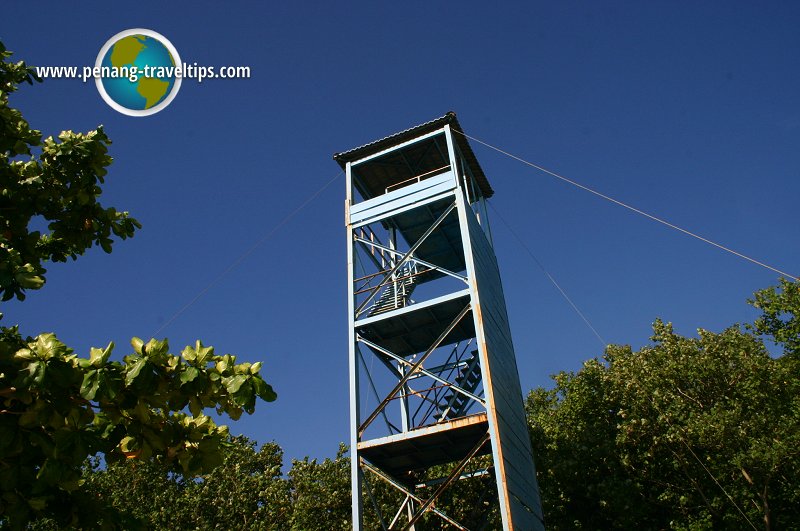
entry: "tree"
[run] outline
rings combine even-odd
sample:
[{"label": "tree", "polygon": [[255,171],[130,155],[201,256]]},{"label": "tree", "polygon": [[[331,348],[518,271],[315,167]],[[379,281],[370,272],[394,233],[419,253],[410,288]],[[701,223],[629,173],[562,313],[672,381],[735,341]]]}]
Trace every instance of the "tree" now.
[{"label": "tree", "polygon": [[762,311],[762,315],[757,319],[751,328],[757,333],[770,339],[784,348],[784,353],[795,358],[800,357],[800,282],[791,282],[782,278],[778,286],[769,287],[756,293],[750,304]]},{"label": "tree", "polygon": [[586,361],[578,373],[560,373],[552,377],[556,385],[551,389],[538,388],[530,392],[526,402],[526,410],[546,525],[550,529],[601,529],[605,528],[634,529],[658,528],[652,521],[653,507],[645,507],[641,498],[641,486],[621,462],[616,447],[619,401],[609,380],[608,367],[600,360]]},{"label": "tree", "polygon": [[[126,213],[100,204],[99,198],[107,167],[112,160],[108,153],[109,140],[102,128],[83,134],[65,130],[55,139],[51,136],[42,141],[40,131],[31,129],[19,111],[9,106],[9,94],[15,92],[20,83],[37,81],[34,71],[22,62],[12,63],[7,60],[12,55],[0,41],[0,188],[0,295],[4,301],[14,298],[24,299],[26,290],[41,288],[45,282],[44,261],[64,262],[69,258],[74,260],[94,245],[99,245],[106,252],[111,253],[114,236],[126,240],[142,225]],[[44,234],[37,230],[31,230],[31,223],[35,218],[48,222],[49,232]],[[39,149],[39,154],[33,155],[32,149]]]},{"label": "tree", "polygon": [[[528,397],[527,406],[546,520],[549,528],[558,529],[621,527],[690,529],[754,527],[768,529],[789,528],[800,519],[800,490],[795,483],[800,471],[800,378],[793,356],[771,357],[761,339],[747,329],[735,325],[718,334],[699,329],[697,339],[677,335],[670,325],[657,320],[653,326],[653,344],[636,351],[626,346],[609,346],[603,358],[587,361],[579,372],[556,374],[554,390],[535,389]],[[797,314],[790,304],[797,285],[783,282],[780,294],[773,287],[755,294],[765,313],[752,327],[785,345],[797,344],[798,335],[787,316]],[[781,316],[780,324],[771,316]]]},{"label": "tree", "polygon": [[[275,443],[266,444],[257,452],[255,443],[243,437],[233,437],[223,444],[224,462],[211,472],[197,477],[188,477],[176,471],[162,459],[116,461],[101,468],[97,459],[91,460],[83,470],[87,494],[118,510],[118,515],[130,528],[139,525],[147,529],[230,529],[322,531],[351,529],[350,469],[346,446],[342,444],[334,458],[321,460],[306,458],[293,461],[286,476],[281,475],[282,451]],[[462,481],[449,496],[437,502],[436,507],[465,522],[483,520],[486,502],[483,489],[492,490],[493,479],[488,477],[478,482]],[[391,519],[404,497],[381,480],[370,477],[370,491],[385,519]],[[364,524],[366,529],[381,529],[380,522],[372,504],[367,502],[364,513]],[[424,529],[450,529],[449,525],[431,514],[424,524]],[[51,531],[61,529],[54,521],[39,520],[35,529]],[[499,526],[495,519],[485,529]],[[447,467],[439,467],[442,473],[450,472]],[[462,484],[472,484],[471,490],[466,490]]]},{"label": "tree", "polygon": [[255,443],[243,437],[233,438],[231,445],[226,446],[224,463],[198,481],[193,481],[185,493],[186,506],[193,509],[192,527],[204,529],[249,529],[263,531],[281,531],[288,529],[292,512],[289,485],[281,475],[283,451],[275,442],[264,444],[257,452]]},{"label": "tree", "polygon": [[[211,469],[221,462],[221,444],[227,435],[227,427],[218,425],[202,411],[209,407],[236,419],[244,412],[253,413],[256,399],[274,400],[275,394],[259,375],[260,364],[236,364],[232,355],[219,356],[200,343],[184,349],[179,357],[169,353],[166,341],[151,340],[146,344],[135,337],[133,341],[134,352],[121,362],[108,361],[113,346],[92,350],[89,358],[79,358],[51,334],[43,334],[24,345],[20,338],[4,338],[0,343],[0,369],[3,373],[4,409],[0,418],[1,491],[4,501],[1,514],[13,524],[21,524],[39,515],[50,515],[59,522],[74,525],[88,525],[96,509],[86,512],[80,469],[87,456],[103,453],[107,462],[135,458],[146,460],[157,454],[187,475]],[[187,406],[191,414],[182,412]]]},{"label": "tree", "polygon": [[162,460],[130,460],[114,463],[103,469],[94,464],[85,469],[87,491],[119,509],[122,514],[133,516],[148,529],[158,530],[189,529],[221,529],[284,530],[289,528],[292,508],[290,503],[288,483],[281,475],[282,451],[276,443],[269,443],[256,450],[256,444],[245,437],[230,437],[223,446],[224,462],[211,472],[196,478],[174,473],[169,465]]},{"label": "tree", "polygon": [[[220,356],[198,341],[194,347],[186,347],[179,356],[169,353],[168,341],[132,339],[133,352],[119,361],[110,360],[114,344],[92,349],[86,359],[78,356],[51,333],[24,338],[16,327],[0,328],[0,523],[19,529],[38,517],[49,517],[59,524],[87,527],[125,526],[114,511],[86,495],[80,468],[86,457],[100,453],[109,464],[126,458],[146,461],[155,455],[187,476],[211,469],[222,461],[221,447],[228,431],[203,413],[209,407],[236,420],[243,412],[252,413],[257,399],[274,400],[277,396],[259,374],[261,364],[237,363],[233,355]],[[26,291],[43,288],[46,273],[43,263],[73,260],[95,245],[110,253],[114,239],[131,237],[140,224],[124,212],[99,204],[106,167],[112,162],[106,150],[110,140],[100,128],[85,134],[66,131],[42,141],[40,132],[30,128],[18,110],[9,107],[9,97],[20,83],[35,81],[33,71],[22,62],[9,63],[10,54],[0,42],[0,293],[3,299],[24,299]],[[47,221],[47,233],[30,229],[34,221]]]},{"label": "tree", "polygon": [[315,459],[294,460],[288,475],[292,493],[293,512],[291,529],[298,530],[313,531],[317,530],[344,531],[352,527],[351,514],[350,459],[346,457],[347,447],[341,443],[336,457],[319,462]]}]

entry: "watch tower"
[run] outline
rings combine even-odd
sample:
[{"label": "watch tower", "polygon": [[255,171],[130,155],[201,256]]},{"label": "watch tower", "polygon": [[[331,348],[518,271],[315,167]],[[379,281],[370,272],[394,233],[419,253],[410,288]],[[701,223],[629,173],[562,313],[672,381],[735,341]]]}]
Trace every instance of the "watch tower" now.
[{"label": "watch tower", "polygon": [[[457,529],[479,528],[494,506],[499,513],[504,531],[544,529],[536,477],[503,291],[492,242],[485,200],[494,194],[453,112],[440,118],[334,156],[347,174],[346,218],[348,255],[349,367],[353,512],[353,530],[361,530],[364,503],[374,503],[384,529],[419,529],[424,515],[433,513]],[[438,508],[435,502],[458,481],[480,482],[486,496],[460,520]],[[371,487],[382,480],[401,492],[402,503],[390,514],[380,514]]]}]

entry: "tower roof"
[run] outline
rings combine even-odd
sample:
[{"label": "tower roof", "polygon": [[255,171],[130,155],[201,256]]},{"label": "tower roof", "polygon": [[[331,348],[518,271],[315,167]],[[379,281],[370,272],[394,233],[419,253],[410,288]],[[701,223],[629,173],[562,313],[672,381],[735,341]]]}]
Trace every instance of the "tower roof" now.
[{"label": "tower roof", "polygon": [[348,162],[353,162],[425,134],[440,129],[448,123],[455,132],[453,139],[463,155],[484,197],[489,199],[494,193],[469,144],[467,137],[462,134],[463,130],[458,122],[455,112],[450,111],[443,116],[372,142],[346,151],[334,154],[333,158],[344,168]]}]

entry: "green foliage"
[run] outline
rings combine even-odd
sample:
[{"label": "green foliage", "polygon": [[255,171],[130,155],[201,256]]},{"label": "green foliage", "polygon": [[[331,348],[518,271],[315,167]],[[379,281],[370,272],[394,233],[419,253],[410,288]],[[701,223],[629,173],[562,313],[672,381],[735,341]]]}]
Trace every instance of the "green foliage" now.
[{"label": "green foliage", "polygon": [[289,475],[289,479],[292,489],[292,500],[293,506],[292,529],[308,531],[344,531],[352,528],[351,511],[350,462],[345,456],[347,448],[341,444],[335,459],[326,459],[320,463],[315,460],[306,459],[293,461]]},{"label": "green foliage", "polygon": [[[350,459],[346,457],[347,447],[341,444],[336,458],[322,461],[307,458],[293,461],[289,476],[293,510],[292,529],[308,531],[348,530],[352,528],[351,518]],[[435,503],[435,508],[471,529],[495,529],[501,527],[498,510],[492,500],[496,498],[496,487],[492,473],[481,477],[456,482]],[[391,521],[406,496],[370,472],[364,472],[364,478],[369,487],[363,486],[363,524],[365,529],[381,529],[379,511],[386,523]],[[452,529],[451,525],[438,516],[428,511],[417,526],[429,531]],[[456,464],[434,466],[416,480],[420,482],[445,478],[450,474]],[[471,462],[470,471],[485,469],[492,461],[487,455]],[[417,490],[417,495],[423,499],[429,497],[439,484]],[[405,510],[398,520],[396,528],[401,529],[408,520]]]},{"label": "green foliage", "polygon": [[[0,383],[4,408],[0,416],[1,490],[5,502],[1,514],[13,522],[21,522],[53,508],[52,504],[81,489],[80,466],[87,456],[101,452],[110,463],[128,458],[148,459],[157,455],[187,475],[211,469],[222,461],[220,446],[227,436],[227,426],[217,426],[202,410],[214,407],[218,413],[237,418],[244,412],[253,413],[256,398],[273,401],[276,395],[258,373],[258,367],[246,363],[237,365],[232,355],[219,356],[198,341],[195,347],[186,347],[179,357],[169,353],[166,341],[151,340],[146,345],[136,337],[132,342],[134,351],[121,362],[109,360],[113,346],[92,350],[88,358],[80,358],[51,334],[44,334],[25,343],[8,331],[0,344]],[[70,510],[57,516],[60,521],[78,522],[82,515]],[[182,412],[188,405],[191,415]]]},{"label": "green foliage", "polygon": [[[610,346],[601,360],[588,360],[579,372],[556,374],[554,390],[535,389],[528,397],[527,407],[547,526],[552,529],[605,528],[741,529],[752,524],[759,528],[789,528],[800,519],[800,490],[795,479],[800,475],[800,381],[794,357],[771,358],[760,338],[736,326],[717,334],[701,329],[697,338],[686,338],[675,333],[670,325],[655,321],[653,343],[636,352],[626,346]],[[795,344],[799,337],[788,316],[796,316],[796,285],[783,284],[781,295],[771,288],[755,295],[765,313],[754,328],[788,346]]]},{"label": "green foliage", "polygon": [[[266,444],[256,453],[255,444],[239,436],[223,446],[224,463],[211,472],[195,478],[177,472],[163,459],[116,461],[102,468],[94,461],[83,470],[87,495],[118,511],[117,518],[131,528],[138,526],[148,529],[237,529],[319,531],[351,529],[350,461],[346,456],[347,446],[341,445],[335,458],[322,460],[310,459],[294,460],[286,476],[280,474],[282,451],[275,443]],[[468,523],[485,512],[485,494],[492,495],[491,478],[487,477],[480,481],[463,481],[436,507]],[[391,519],[404,497],[384,482],[369,475],[370,490],[385,518]],[[364,523],[366,529],[381,529],[374,507],[366,497]],[[425,529],[449,529],[448,525],[436,516],[425,517]],[[38,529],[55,530],[60,528],[54,521],[39,520]],[[438,467],[434,474],[450,472],[448,467]]]},{"label": "green foliage", "polygon": [[547,390],[540,388],[533,390],[528,397],[526,407],[545,519],[548,529],[648,528],[648,514],[653,508],[643,508],[639,494],[641,486],[636,483],[634,474],[628,474],[617,456],[616,444],[618,400],[612,394],[607,368],[599,360],[589,360],[577,374],[561,373],[554,376],[555,388]]},{"label": "green foliage", "polygon": [[800,358],[800,283],[781,279],[779,286],[775,286],[756,292],[753,300],[748,302],[763,312],[761,317],[756,320],[753,327],[758,334],[764,335],[772,338],[774,342],[783,345],[785,353]]},{"label": "green foliage", "polygon": [[[476,477],[456,481],[444,491],[434,504],[437,509],[469,529],[501,529],[502,525],[498,508],[496,481],[490,455],[473,458],[461,473],[475,473]],[[423,499],[429,498],[438,486],[437,480],[449,477],[458,463],[449,463],[432,467],[420,479],[419,483],[433,480],[432,485],[417,489],[416,494]],[[423,529],[428,531],[453,529],[451,525],[439,516],[428,511],[421,519]],[[397,507],[399,501],[394,501],[392,507]],[[486,474],[480,475],[480,471],[486,471]]]},{"label": "green foliage", "polygon": [[280,530],[287,529],[291,510],[289,489],[287,483],[280,478],[283,452],[276,443],[265,444],[256,452],[255,444],[244,438],[236,438],[225,450],[225,462],[198,482],[192,482],[186,497],[186,506],[192,509],[194,517],[192,527],[207,529],[235,529]]},{"label": "green foliage", "polygon": [[[292,529],[306,531],[348,530],[352,528],[351,511],[350,459],[346,457],[347,447],[342,444],[335,458],[321,461],[307,458],[293,461],[288,476],[292,498]],[[492,510],[491,498],[497,496],[493,475],[488,475],[480,478],[460,481],[448,489],[435,503],[436,508],[472,529],[494,529],[500,527],[499,514]],[[404,494],[369,472],[364,472],[364,478],[369,487],[364,486],[363,521],[364,529],[381,529],[378,510],[387,523],[391,521],[404,499]],[[452,529],[452,526],[438,516],[428,512],[417,526],[429,531]],[[447,477],[455,464],[434,467],[427,471],[426,475],[418,478],[419,482]],[[490,459],[484,457],[473,462],[474,469],[484,468],[490,464]],[[423,499],[431,495],[436,486],[419,489],[417,493]],[[405,510],[398,520],[399,530],[408,521]]]},{"label": "green foliage", "polygon": [[256,444],[244,437],[227,438],[223,448],[224,462],[212,471],[197,478],[174,473],[171,466],[163,460],[131,460],[109,464],[104,470],[95,464],[86,468],[84,476],[87,483],[87,493],[114,507],[130,521],[138,521],[143,528],[156,530],[191,529],[222,529],[283,530],[289,528],[291,507],[287,482],[281,477],[282,451],[275,443],[269,443],[256,450]]},{"label": "green foliage", "polygon": [[[0,41],[0,296],[4,301],[12,298],[25,299],[25,290],[40,289],[45,283],[44,261],[64,262],[69,258],[74,259],[96,244],[106,252],[111,252],[114,237],[125,239],[132,236],[141,225],[127,213],[99,204],[99,198],[107,167],[111,162],[107,147],[111,143],[101,127],[86,134],[63,130],[55,140],[52,136],[42,140],[40,131],[32,129],[18,110],[9,106],[9,94],[16,90],[19,83],[36,81],[35,73],[24,62],[12,63],[8,61],[11,55]],[[32,222],[47,222],[48,232],[44,233],[31,228]]]},{"label": "green foliage", "polygon": [[[129,528],[161,530],[186,529],[227,529],[322,531],[351,529],[350,473],[346,447],[342,444],[336,457],[319,462],[311,459],[294,460],[287,476],[281,476],[282,450],[274,443],[266,444],[256,451],[256,444],[244,437],[227,438],[221,449],[224,456],[224,463],[208,473],[194,478],[175,471],[165,459],[115,461],[102,468],[97,460],[93,460],[84,468],[85,494],[116,510],[117,520]],[[51,531],[64,528],[52,520],[39,519],[33,528]],[[390,494],[385,486],[375,484],[377,499],[384,500]],[[368,513],[366,528],[376,529],[380,527],[373,513]],[[393,494],[394,508],[400,499]]]},{"label": "green foliage", "polygon": [[[256,399],[275,400],[275,393],[259,374],[261,364],[237,363],[234,355],[215,355],[213,349],[198,343],[173,356],[166,341],[132,339],[133,352],[120,361],[111,361],[113,344],[91,350],[87,359],[78,356],[52,334],[23,338],[16,327],[0,327],[0,526],[21,529],[37,518],[37,523],[89,528],[129,528],[136,523],[103,502],[103,496],[88,496],[80,468],[88,456],[102,454],[109,465],[131,458],[147,469],[151,458],[186,477],[209,471],[222,462],[222,448],[228,436],[226,426],[218,426],[204,411],[209,407],[234,419],[254,411]],[[34,82],[34,72],[22,62],[9,63],[10,54],[0,42],[0,299],[24,299],[26,290],[40,289],[45,283],[43,262],[74,260],[95,245],[110,253],[114,238],[127,239],[141,225],[126,213],[100,204],[101,185],[111,160],[106,151],[110,141],[101,128],[85,134],[68,132],[41,140],[41,132],[31,129],[18,110],[9,107],[9,96],[21,82]],[[48,231],[44,234],[30,227],[46,222]]]},{"label": "green foliage", "polygon": [[[786,323],[794,313],[794,286],[782,285],[781,292],[766,289],[758,293],[764,314],[753,327],[731,327],[717,334],[699,329],[697,337],[682,337],[661,320],[654,322],[652,343],[635,352],[628,346],[610,346],[602,358],[586,361],[579,372],[556,374],[554,388],[532,390],[526,404],[547,528],[554,529],[692,529],[790,529],[800,518],[800,450],[800,376],[795,355],[771,357],[758,334],[773,338],[771,331],[781,331],[780,343],[790,345],[799,338]],[[223,450],[226,464],[196,481],[173,468],[167,459],[111,462],[106,470],[87,470],[84,479],[98,498],[119,509],[118,522],[138,518],[148,528],[226,528],[318,530],[350,529],[350,461],[342,444],[336,458],[294,460],[286,476],[280,476],[280,449],[271,444],[257,454],[252,443],[240,440]],[[499,529],[499,514],[489,506],[496,494],[489,457],[476,458],[468,470],[488,469],[489,475],[455,483],[434,506],[470,528]],[[392,487],[365,471],[364,526],[368,529],[381,529],[372,499],[386,519],[392,519],[404,496]],[[441,465],[414,479],[416,483],[447,476],[453,465]],[[449,529],[445,522],[429,512],[420,522],[425,530]],[[768,329],[759,323],[770,315],[780,315],[783,322]],[[102,364],[105,351],[97,350],[90,359]],[[430,486],[416,490],[422,499],[430,495]],[[401,527],[407,519],[403,513],[398,520]]]}]

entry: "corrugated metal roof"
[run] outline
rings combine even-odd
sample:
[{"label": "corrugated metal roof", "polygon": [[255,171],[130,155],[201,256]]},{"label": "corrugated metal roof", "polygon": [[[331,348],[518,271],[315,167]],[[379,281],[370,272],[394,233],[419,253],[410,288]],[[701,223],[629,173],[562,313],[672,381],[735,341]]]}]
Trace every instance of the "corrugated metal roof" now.
[{"label": "corrugated metal roof", "polygon": [[452,136],[464,156],[485,198],[491,197],[494,193],[470,146],[467,138],[458,132],[463,131],[457,119],[455,112],[450,111],[443,116],[347,151],[334,154],[333,158],[344,168],[347,162],[352,162],[427,133],[441,128],[448,123],[454,131],[458,131]]}]

